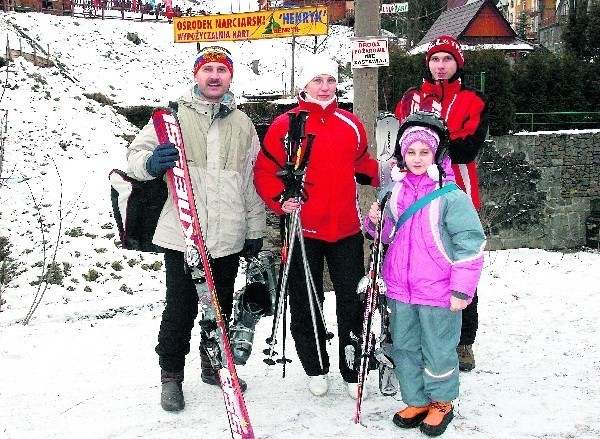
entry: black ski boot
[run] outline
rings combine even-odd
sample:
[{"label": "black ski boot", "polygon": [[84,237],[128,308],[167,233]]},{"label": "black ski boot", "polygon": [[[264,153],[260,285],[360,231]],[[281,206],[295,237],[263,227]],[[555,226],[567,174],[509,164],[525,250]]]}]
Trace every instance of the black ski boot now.
[{"label": "black ski boot", "polygon": [[161,381],[162,385],[161,396],[161,407],[166,411],[171,411],[175,412],[183,410],[185,406],[184,396],[182,390],[182,384],[184,377],[184,372],[171,373],[161,369]]},{"label": "black ski boot", "polygon": [[271,303],[270,309],[265,312],[265,316],[270,316],[274,315],[276,311],[277,295],[277,278],[275,266],[275,257],[272,251],[264,250],[259,252],[256,258],[248,258],[246,272],[246,285],[256,282],[259,282],[265,285],[268,291]]},{"label": "black ski boot", "polygon": [[[205,340],[203,335],[200,347],[201,371],[201,380],[208,385],[221,386],[217,370],[218,370],[219,366],[218,364],[216,369],[207,351],[207,349],[211,351],[211,355],[215,354],[215,351],[210,349],[213,347],[211,342]],[[242,392],[245,392],[247,385],[245,381],[238,377],[239,384]],[[218,355],[220,355],[219,351]]]},{"label": "black ski boot", "polygon": [[254,282],[245,286],[239,293],[235,301],[234,318],[233,323],[229,329],[229,336],[231,349],[235,364],[245,365],[251,353],[253,342],[255,327],[262,316],[271,309],[271,299],[268,290],[264,283]]}]

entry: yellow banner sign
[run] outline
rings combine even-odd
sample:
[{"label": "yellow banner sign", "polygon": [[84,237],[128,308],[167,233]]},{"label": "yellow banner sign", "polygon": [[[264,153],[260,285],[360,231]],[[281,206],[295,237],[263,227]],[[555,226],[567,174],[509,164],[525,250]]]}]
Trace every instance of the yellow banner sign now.
[{"label": "yellow banner sign", "polygon": [[314,6],[301,8],[276,9],[247,13],[197,16],[193,17],[180,17],[174,18],[174,43],[231,41],[288,37],[292,36],[323,35],[328,34],[328,27],[327,6]]}]

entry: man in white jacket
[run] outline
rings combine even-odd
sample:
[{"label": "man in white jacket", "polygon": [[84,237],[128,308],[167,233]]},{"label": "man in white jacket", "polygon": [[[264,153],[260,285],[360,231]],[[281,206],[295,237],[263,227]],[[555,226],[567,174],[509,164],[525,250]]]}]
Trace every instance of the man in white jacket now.
[{"label": "man in white jacket", "polygon": [[[198,53],[193,70],[195,84],[175,102],[181,127],[198,214],[207,247],[212,258],[211,267],[222,314],[227,321],[231,317],[234,286],[241,254],[257,254],[261,247],[266,225],[265,208],[253,185],[253,167],[260,145],[254,125],[246,114],[236,108],[233,94],[229,90],[233,72],[233,64],[230,53],[224,48],[213,46],[204,49]],[[166,299],[156,349],[161,369],[161,406],[168,411],[181,411],[185,406],[182,388],[184,376],[185,355],[190,351],[191,332],[198,312],[198,296],[190,274],[185,270],[184,255],[185,248],[184,239],[170,192],[158,222],[152,243],[164,248],[166,275]],[[139,180],[163,178],[166,171],[174,166],[179,154],[172,143],[159,144],[152,122],[150,120],[128,147],[128,174]],[[203,382],[220,386],[217,373],[212,367],[206,351],[206,338],[203,331],[200,349]],[[242,390],[246,389],[246,383],[240,380]]]}]

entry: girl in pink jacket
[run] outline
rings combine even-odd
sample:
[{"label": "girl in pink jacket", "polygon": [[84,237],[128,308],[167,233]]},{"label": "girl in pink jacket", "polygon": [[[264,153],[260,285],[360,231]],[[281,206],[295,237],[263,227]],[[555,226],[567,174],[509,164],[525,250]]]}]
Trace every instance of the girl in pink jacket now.
[{"label": "girl in pink jacket", "polygon": [[[394,180],[380,195],[391,192],[383,217],[382,242],[389,244],[383,264],[382,276],[387,286],[387,294],[393,345],[390,353],[396,365],[395,372],[400,384],[402,400],[409,406],[395,414],[393,421],[400,428],[413,428],[419,426],[424,435],[435,436],[442,434],[453,417],[452,401],[459,395],[458,355],[456,351],[461,329],[461,312],[472,299],[482,270],[485,236],[475,208],[467,195],[456,187],[447,152],[447,133],[444,122],[431,113],[417,112],[406,120],[399,131],[400,139],[395,153],[398,163],[392,172]],[[441,188],[446,188],[402,223],[397,220],[416,201]],[[365,224],[368,231],[373,232],[381,216],[378,203],[373,203]]]}]

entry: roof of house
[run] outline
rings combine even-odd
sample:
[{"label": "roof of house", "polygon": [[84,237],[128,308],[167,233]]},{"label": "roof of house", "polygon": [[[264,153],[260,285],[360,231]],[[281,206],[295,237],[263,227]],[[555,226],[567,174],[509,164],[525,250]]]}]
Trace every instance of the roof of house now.
[{"label": "roof of house", "polygon": [[497,8],[493,0],[475,0],[458,7],[450,9],[442,13],[417,45],[410,53],[426,52],[429,42],[442,35],[449,35],[458,40],[465,50],[473,48],[493,48],[505,50],[532,50],[533,46],[525,41],[519,39],[515,31]]}]

